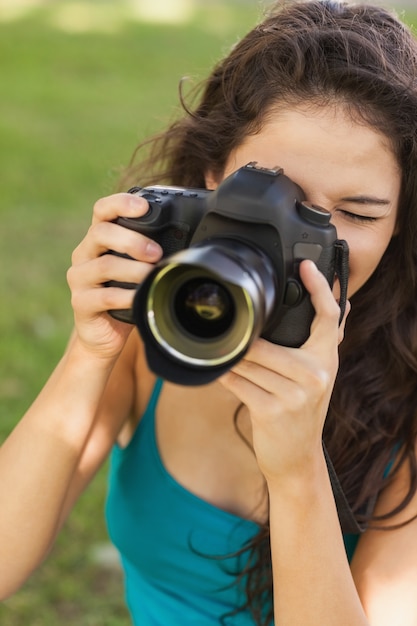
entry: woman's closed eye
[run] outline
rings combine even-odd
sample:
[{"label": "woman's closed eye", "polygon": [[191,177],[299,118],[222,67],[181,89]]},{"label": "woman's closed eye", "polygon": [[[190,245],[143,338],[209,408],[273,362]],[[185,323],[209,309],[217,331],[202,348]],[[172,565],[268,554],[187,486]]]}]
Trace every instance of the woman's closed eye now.
[{"label": "woman's closed eye", "polygon": [[360,214],[349,211],[342,209],[337,209],[337,212],[343,215],[347,219],[354,222],[367,223],[372,223],[376,222],[379,218],[375,216],[365,215]]},{"label": "woman's closed eye", "polygon": [[[390,198],[364,194],[359,195],[354,195],[341,198],[341,206],[335,208],[335,212],[340,213],[346,219],[353,222],[365,224],[375,223],[381,218],[388,216],[392,209],[392,203]],[[355,210],[349,210],[343,207],[344,206]],[[365,208],[365,213],[362,213],[362,208]],[[368,206],[370,214],[368,212]]]}]

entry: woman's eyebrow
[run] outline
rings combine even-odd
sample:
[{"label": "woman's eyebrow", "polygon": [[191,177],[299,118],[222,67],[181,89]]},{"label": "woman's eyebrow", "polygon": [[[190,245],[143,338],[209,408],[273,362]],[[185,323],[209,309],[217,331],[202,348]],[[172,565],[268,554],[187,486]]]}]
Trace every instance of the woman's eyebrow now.
[{"label": "woman's eyebrow", "polygon": [[341,198],[342,201],[355,203],[363,205],[378,205],[383,206],[390,205],[391,201],[388,199],[380,198],[372,196],[359,195],[357,196],[350,196]]}]

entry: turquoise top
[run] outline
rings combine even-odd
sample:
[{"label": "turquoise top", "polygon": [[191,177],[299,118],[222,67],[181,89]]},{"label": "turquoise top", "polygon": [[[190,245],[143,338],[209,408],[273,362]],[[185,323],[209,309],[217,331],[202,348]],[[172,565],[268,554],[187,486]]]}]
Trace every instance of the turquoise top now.
[{"label": "turquoise top", "polygon": [[[115,446],[112,452],[106,514],[110,537],[120,553],[124,571],[127,603],[135,626],[218,626],[222,617],[244,603],[245,591],[235,583],[235,574],[242,569],[247,553],[239,557],[233,556],[257,534],[259,527],[256,523],[231,514],[194,495],[179,484],[166,470],[159,454],[155,432],[155,410],[163,381],[158,381],[144,415],[130,443],[125,449]],[[224,619],[225,626],[254,626],[253,618],[245,611]],[[356,537],[348,536],[347,551],[350,556],[355,548]]]}]

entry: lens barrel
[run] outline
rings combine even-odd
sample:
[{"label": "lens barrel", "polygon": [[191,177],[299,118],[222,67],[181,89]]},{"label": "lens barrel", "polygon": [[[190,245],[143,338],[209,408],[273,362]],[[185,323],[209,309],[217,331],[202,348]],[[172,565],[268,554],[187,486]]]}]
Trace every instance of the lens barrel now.
[{"label": "lens barrel", "polygon": [[271,262],[261,251],[236,240],[220,239],[199,244],[175,254],[157,264],[136,292],[133,307],[133,319],[145,341],[145,347],[151,344],[148,360],[155,373],[172,380],[172,361],[176,364],[175,382],[190,384],[190,371],[206,372],[204,383],[219,375],[219,367],[227,371],[246,351],[254,339],[260,335],[273,308],[277,294],[277,280]]}]

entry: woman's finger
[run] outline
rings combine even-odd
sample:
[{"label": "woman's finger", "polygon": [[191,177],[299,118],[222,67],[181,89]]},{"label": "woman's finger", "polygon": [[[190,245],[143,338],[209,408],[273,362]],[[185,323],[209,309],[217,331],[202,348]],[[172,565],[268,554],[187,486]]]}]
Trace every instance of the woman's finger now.
[{"label": "woman's finger", "polygon": [[299,368],[299,358],[298,349],[294,348],[283,347],[261,338],[254,342],[245,356],[240,363],[245,362],[247,367],[251,364],[259,366],[263,369],[279,374],[284,377],[293,380]]},{"label": "woman's finger", "polygon": [[102,287],[88,292],[88,298],[83,290],[77,290],[72,293],[71,302],[76,315],[81,316],[86,319],[96,317],[100,314],[115,310],[127,310],[131,309],[136,289],[123,289],[111,287]]},{"label": "woman's finger", "polygon": [[233,374],[240,378],[242,382],[245,381],[269,394],[277,396],[290,394],[292,397],[296,390],[298,384],[291,376],[292,372],[282,363],[276,363],[274,370],[267,368],[264,363],[258,363],[252,360],[244,358],[232,367]]},{"label": "woman's finger", "polygon": [[310,336],[304,345],[307,346],[312,344],[320,346],[325,350],[337,345],[340,310],[328,283],[324,275],[319,271],[317,267],[312,261],[304,260],[300,265],[300,276],[305,287],[309,293],[315,314],[310,331]]},{"label": "woman's finger", "polygon": [[159,244],[137,232],[119,225],[112,222],[102,222],[100,221],[91,226],[86,237],[82,241],[73,252],[72,260],[73,264],[79,264],[91,260],[104,254],[111,250],[117,251],[118,253],[127,255],[134,259],[151,262],[156,262],[162,255],[162,250]]},{"label": "woman's finger", "polygon": [[151,264],[108,254],[107,254],[87,262],[77,264],[70,267],[67,274],[68,284],[73,289],[93,289],[101,286],[109,281],[114,281],[138,284],[142,282],[153,266]]},{"label": "woman's finger", "polygon": [[112,221],[119,217],[128,217],[133,218],[140,217],[146,214],[149,209],[148,201],[141,196],[127,193],[119,193],[101,198],[94,204],[92,221],[93,225],[99,222],[108,221]]},{"label": "woman's finger", "polygon": [[233,366],[232,370],[234,374],[273,395],[282,399],[291,398],[291,406],[301,405],[305,399],[305,393],[307,389],[313,389],[316,394],[324,394],[332,383],[335,369],[329,367],[326,359],[314,358],[305,350],[275,346],[263,340],[258,340],[245,358]]},{"label": "woman's finger", "polygon": [[344,337],[346,322],[351,309],[351,305],[350,301],[346,301],[346,305],[342,321],[339,326],[338,333],[338,344],[342,343]]}]

